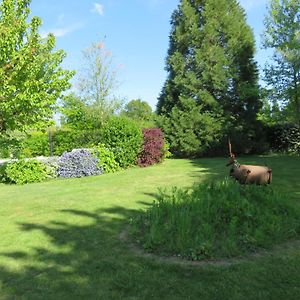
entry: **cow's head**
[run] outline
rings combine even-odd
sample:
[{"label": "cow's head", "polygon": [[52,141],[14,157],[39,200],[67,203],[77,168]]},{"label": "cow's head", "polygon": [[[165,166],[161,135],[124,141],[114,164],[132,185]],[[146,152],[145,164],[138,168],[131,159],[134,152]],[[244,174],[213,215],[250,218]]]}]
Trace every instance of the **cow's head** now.
[{"label": "cow's head", "polygon": [[236,159],[234,154],[231,154],[229,160],[229,162],[225,165],[228,166],[233,165],[235,163]]}]

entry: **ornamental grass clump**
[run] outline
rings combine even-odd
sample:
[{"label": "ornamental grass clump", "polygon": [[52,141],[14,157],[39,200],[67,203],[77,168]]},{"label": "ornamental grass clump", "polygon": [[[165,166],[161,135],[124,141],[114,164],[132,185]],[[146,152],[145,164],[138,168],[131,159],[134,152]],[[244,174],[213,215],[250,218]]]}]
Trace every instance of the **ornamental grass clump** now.
[{"label": "ornamental grass clump", "polygon": [[95,175],[99,175],[103,173],[103,168],[97,163],[99,163],[98,159],[91,154],[88,150],[84,149],[77,149],[70,152],[65,152],[58,160],[58,167],[57,172],[59,177],[68,178],[81,177]]},{"label": "ornamental grass clump", "polygon": [[173,188],[170,192],[160,191],[158,198],[149,209],[139,215],[133,222],[132,232],[134,239],[140,243],[147,251],[163,255],[174,255],[193,260],[216,258],[232,257],[255,251],[260,248],[268,248],[275,244],[300,235],[300,210],[289,204],[282,195],[268,186],[242,186],[227,179],[223,181],[196,185],[191,189]]}]

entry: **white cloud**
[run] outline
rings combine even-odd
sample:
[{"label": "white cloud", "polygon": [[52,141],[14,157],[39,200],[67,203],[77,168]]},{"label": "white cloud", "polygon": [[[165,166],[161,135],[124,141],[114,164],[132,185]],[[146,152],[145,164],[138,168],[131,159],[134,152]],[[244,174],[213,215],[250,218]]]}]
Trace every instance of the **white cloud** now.
[{"label": "white cloud", "polygon": [[91,11],[95,13],[97,13],[102,16],[104,15],[104,6],[102,4],[98,3],[94,3],[93,8]]},{"label": "white cloud", "polygon": [[62,37],[83,27],[83,25],[82,23],[78,23],[71,26],[66,27],[54,28],[47,30],[42,30],[40,33],[40,34],[42,38],[46,38],[49,33],[51,33],[56,37]]}]

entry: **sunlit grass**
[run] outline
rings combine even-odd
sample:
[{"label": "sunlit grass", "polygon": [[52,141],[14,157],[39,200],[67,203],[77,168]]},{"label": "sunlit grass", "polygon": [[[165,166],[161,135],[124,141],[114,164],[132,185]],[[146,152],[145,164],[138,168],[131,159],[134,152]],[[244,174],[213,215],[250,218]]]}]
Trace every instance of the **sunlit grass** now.
[{"label": "sunlit grass", "polygon": [[[174,186],[187,187],[205,179],[224,178],[228,171],[225,167],[226,159],[217,159],[181,160],[168,160],[164,164],[143,169],[137,168],[112,174],[79,179],[57,180],[21,186],[0,185],[0,299],[173,299],[297,299],[300,292],[299,282],[300,250],[292,247],[281,253],[269,255],[230,267],[207,266],[199,268],[185,267],[159,262],[152,259],[137,256],[119,239],[119,235],[140,209],[144,209],[152,203],[157,195],[157,188]],[[239,160],[243,163],[267,163],[273,170],[273,187],[284,192],[287,201],[294,205],[299,205],[300,182],[300,159],[296,157],[244,157]]]}]

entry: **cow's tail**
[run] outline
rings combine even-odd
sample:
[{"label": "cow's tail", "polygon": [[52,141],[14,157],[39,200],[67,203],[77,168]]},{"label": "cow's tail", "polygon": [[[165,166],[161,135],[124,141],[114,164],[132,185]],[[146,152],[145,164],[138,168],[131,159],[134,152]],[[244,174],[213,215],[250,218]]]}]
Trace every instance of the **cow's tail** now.
[{"label": "cow's tail", "polygon": [[272,180],[272,169],[268,169],[269,176],[268,180],[268,184],[271,184]]}]

